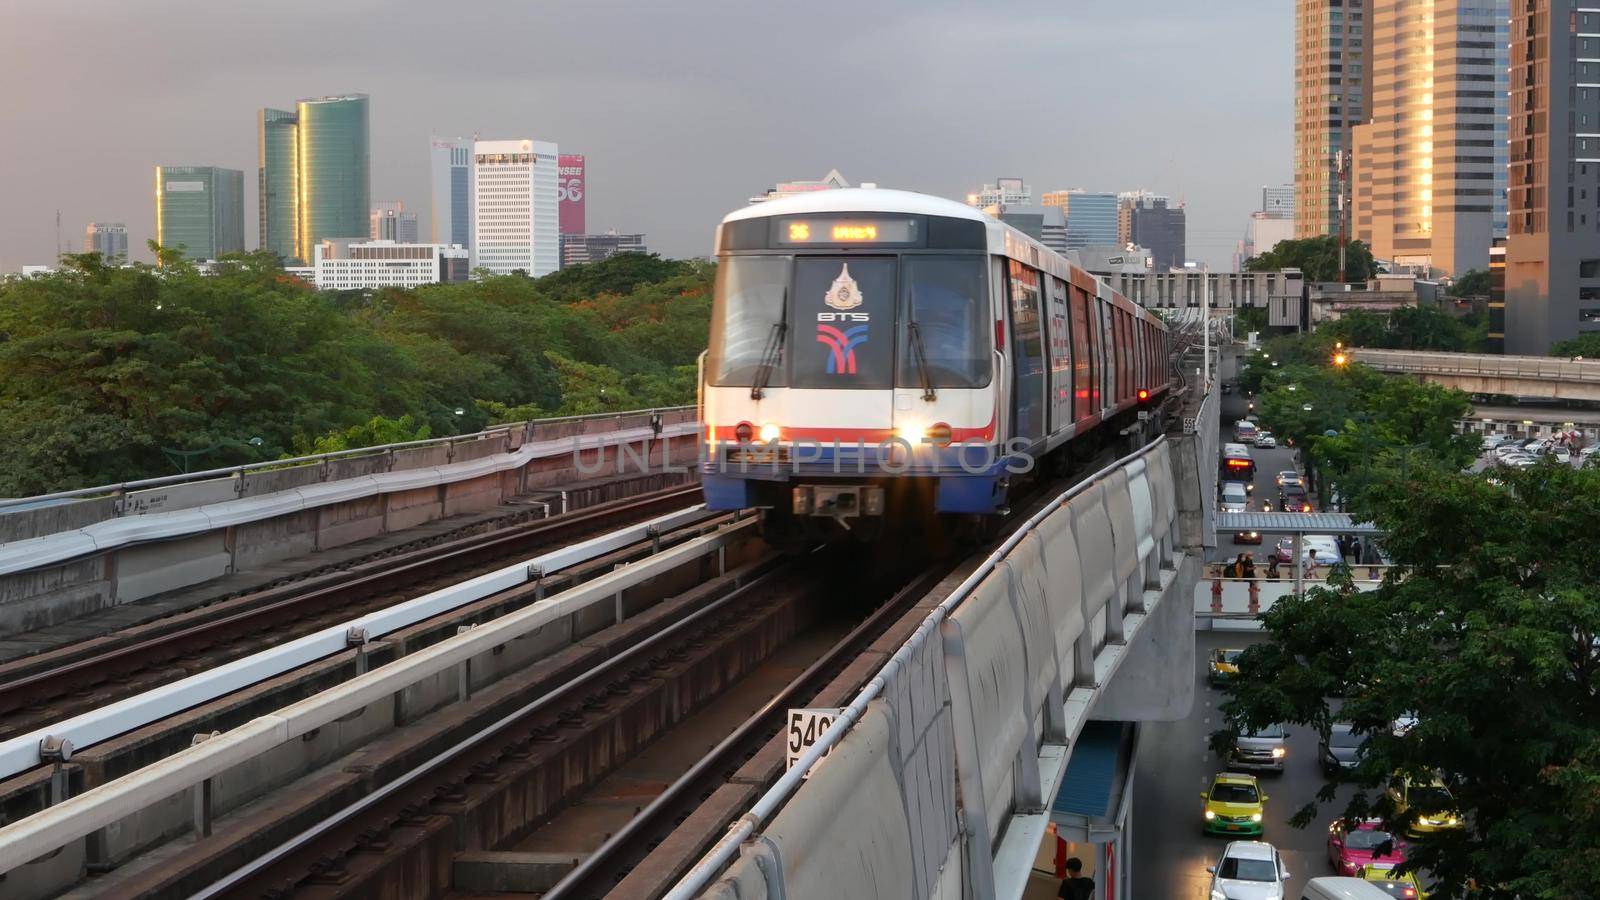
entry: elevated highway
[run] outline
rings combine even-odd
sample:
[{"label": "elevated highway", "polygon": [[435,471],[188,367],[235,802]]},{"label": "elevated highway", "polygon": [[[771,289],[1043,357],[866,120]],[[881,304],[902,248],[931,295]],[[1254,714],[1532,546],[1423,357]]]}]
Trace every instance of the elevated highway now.
[{"label": "elevated highway", "polygon": [[1411,375],[1473,394],[1496,394],[1527,398],[1600,401],[1600,360],[1571,360],[1543,357],[1399,350],[1354,349],[1355,360],[1383,373]]}]

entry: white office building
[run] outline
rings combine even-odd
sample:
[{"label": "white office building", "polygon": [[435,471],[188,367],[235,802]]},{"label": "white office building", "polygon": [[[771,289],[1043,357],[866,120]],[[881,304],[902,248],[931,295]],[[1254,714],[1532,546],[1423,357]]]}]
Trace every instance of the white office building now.
[{"label": "white office building", "polygon": [[1032,205],[1032,190],[1021,178],[1009,177],[1001,177],[993,184],[985,184],[979,191],[967,195],[967,205],[982,209],[994,206],[1006,207],[1014,205]]},{"label": "white office building", "polygon": [[459,245],[400,243],[388,240],[328,239],[315,245],[312,278],[318,290],[374,290],[387,287],[411,288],[427,284],[465,281],[468,274],[469,252]]},{"label": "white office building", "polygon": [[499,276],[520,271],[534,278],[557,271],[560,266],[558,172],[559,157],[557,143],[528,140],[479,141],[474,142],[472,224],[474,265]]}]

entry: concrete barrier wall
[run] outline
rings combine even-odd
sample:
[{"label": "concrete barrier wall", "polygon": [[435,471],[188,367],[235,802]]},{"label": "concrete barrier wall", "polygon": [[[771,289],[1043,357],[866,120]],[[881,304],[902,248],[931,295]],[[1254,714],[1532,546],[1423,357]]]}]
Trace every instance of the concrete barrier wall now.
[{"label": "concrete barrier wall", "polygon": [[[399,449],[144,490],[113,497],[54,503],[0,515],[0,637],[54,624],[111,606],[422,524],[445,517],[493,509],[509,497],[537,489],[556,489],[599,476],[577,468],[570,443],[579,434],[590,458],[607,442],[629,442],[636,450],[624,456],[615,446],[604,446],[604,473],[640,474],[645,459],[658,466],[667,455],[690,468],[698,441],[695,426],[669,420],[667,426],[682,430],[654,441],[648,415],[549,423],[547,431],[567,433],[566,443],[524,446],[522,429],[474,440]],[[637,429],[625,434],[616,432],[619,422]]]},{"label": "concrete barrier wall", "polygon": [[[1021,896],[1054,790],[1060,785],[1075,737],[1134,645],[1152,644],[1178,664],[1141,658],[1137,690],[1124,691],[1122,708],[1138,712],[1143,704],[1161,715],[1192,700],[1193,628],[1173,629],[1171,621],[1188,625],[1199,556],[1179,549],[1172,540],[1178,512],[1170,446],[1166,442],[1090,485],[1044,517],[967,593],[953,595],[954,607],[938,609],[899,652],[879,675],[883,689],[858,699],[860,715],[777,812],[743,842],[737,858],[701,895],[726,900],[772,897],[901,896],[916,898]],[[1178,635],[1188,649],[1166,643]]]}]

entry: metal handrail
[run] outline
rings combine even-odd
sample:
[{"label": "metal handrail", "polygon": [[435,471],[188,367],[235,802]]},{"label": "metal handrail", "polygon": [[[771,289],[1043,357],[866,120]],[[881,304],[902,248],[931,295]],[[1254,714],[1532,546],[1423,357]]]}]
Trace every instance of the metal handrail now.
[{"label": "metal handrail", "polygon": [[834,721],[798,759],[729,829],[666,894],[664,900],[689,900],[703,892],[737,855],[742,844],[775,814],[805,780],[813,766],[837,744],[901,669],[905,668],[950,615],[1022,540],[1034,531],[1046,518],[1065,507],[1068,502],[1109,474],[1158,448],[1167,438],[1163,436],[1138,450],[1121,458],[1073,485],[1024,522],[940,603],[932,609],[918,627]]},{"label": "metal handrail", "polygon": [[256,470],[299,466],[340,458],[388,453],[396,450],[462,443],[510,433],[514,430],[550,424],[679,412],[693,410],[693,406],[677,406],[527,420],[522,422],[499,424],[475,433],[379,445],[266,461],[91,487],[68,490],[21,498],[0,498],[0,513],[9,507],[43,501],[93,497],[100,495],[114,495],[132,490],[224,477],[237,477]]}]

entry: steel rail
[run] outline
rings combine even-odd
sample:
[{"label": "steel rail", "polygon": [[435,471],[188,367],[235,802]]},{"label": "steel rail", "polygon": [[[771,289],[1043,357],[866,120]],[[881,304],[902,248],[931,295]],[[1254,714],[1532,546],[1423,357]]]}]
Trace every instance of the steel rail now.
[{"label": "steel rail", "polygon": [[944,600],[940,602],[831,725],[759,799],[697,863],[665,895],[666,900],[689,900],[704,891],[737,855],[744,841],[770,820],[802,784],[813,766],[832,750],[900,670],[906,666],[929,638],[937,635],[941,624],[1027,535],[1031,534],[1045,518],[1064,507],[1069,501],[1113,471],[1150,452],[1165,440],[1164,435],[1084,478],[1046,504],[1005,539]]},{"label": "steel rail", "polygon": [[[764,744],[773,728],[772,718],[814,694],[825,684],[825,676],[869,646],[912,603],[941,581],[953,567],[942,565],[914,579],[873,612],[728,735],[593,852],[585,855],[576,867],[541,896],[541,900],[565,900],[602,897],[616,885],[599,886],[608,876],[615,877],[623,865],[630,867],[650,851],[643,844],[652,836],[661,836],[662,821],[705,792],[706,787],[724,784],[721,774],[755,739]],[[627,864],[618,860],[631,855],[637,858]]]},{"label": "steel rail", "polygon": [[410,551],[408,560],[395,560],[375,572],[348,572],[319,580],[320,584],[268,603],[81,658],[56,664],[49,668],[0,683],[0,711],[12,710],[102,681],[120,665],[135,663],[139,669],[242,634],[255,633],[272,622],[293,618],[297,610],[318,608],[340,599],[349,602],[357,592],[364,597],[414,584],[432,570],[461,569],[503,556],[522,544],[652,507],[671,506],[699,490],[691,485],[604,505],[451,542],[443,547]]},{"label": "steel rail", "polygon": [[8,872],[59,847],[250,760],[278,746],[389,697],[400,690],[594,604],[611,604],[616,593],[726,546],[747,534],[758,521],[747,517],[717,531],[667,549],[477,627],[458,634],[194,746],[0,829],[0,873]]},{"label": "steel rail", "polygon": [[594,668],[573,677],[448,747],[315,825],[271,849],[192,895],[190,900],[202,900],[239,887],[247,879],[384,800],[483,744],[532,715],[563,704],[593,688],[595,682],[609,677],[616,671],[631,668],[667,639],[723,612],[734,603],[743,601],[756,590],[767,587],[783,573],[781,568],[764,574],[691,614],[664,627],[602,662]]},{"label": "steel rail", "polygon": [[704,517],[704,505],[697,505],[506,566],[455,585],[315,631],[285,643],[0,742],[0,779],[42,765],[45,739],[68,740],[73,748],[80,749],[144,726],[188,708],[199,705],[349,648],[352,631],[370,640],[478,600],[643,541]]}]

